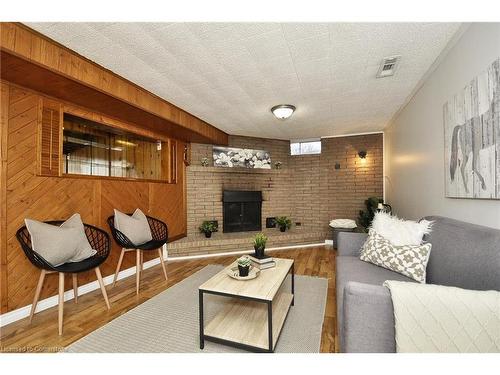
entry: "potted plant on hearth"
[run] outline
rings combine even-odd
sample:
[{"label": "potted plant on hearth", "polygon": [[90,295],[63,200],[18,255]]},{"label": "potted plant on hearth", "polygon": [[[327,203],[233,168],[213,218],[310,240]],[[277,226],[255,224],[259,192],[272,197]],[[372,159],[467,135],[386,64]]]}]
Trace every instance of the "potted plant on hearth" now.
[{"label": "potted plant on hearth", "polygon": [[264,257],[264,253],[266,244],[268,239],[266,235],[263,233],[259,233],[257,234],[256,234],[253,241],[254,245],[255,253],[255,257],[259,259]]},{"label": "potted plant on hearth", "polygon": [[199,229],[201,233],[204,233],[206,238],[211,238],[211,236],[213,232],[217,232],[218,230],[217,226],[214,221],[202,221],[204,222],[200,225]]},{"label": "potted plant on hearth", "polygon": [[279,228],[281,232],[285,232],[286,230],[291,228],[292,223],[291,219],[285,216],[281,216],[276,218],[275,221]]},{"label": "potted plant on hearth", "polygon": [[237,263],[238,265],[239,275],[240,277],[244,277],[248,276],[251,263],[251,261],[249,257],[247,256],[243,256],[239,258],[238,259]]}]

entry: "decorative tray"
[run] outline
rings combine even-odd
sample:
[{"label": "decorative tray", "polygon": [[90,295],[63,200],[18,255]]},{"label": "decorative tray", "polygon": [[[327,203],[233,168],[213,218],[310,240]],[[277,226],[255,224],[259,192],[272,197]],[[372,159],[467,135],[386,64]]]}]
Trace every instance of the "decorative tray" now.
[{"label": "decorative tray", "polygon": [[248,276],[239,276],[239,271],[238,266],[232,266],[234,267],[227,268],[227,274],[232,278],[238,280],[243,280],[241,281],[255,279],[260,274],[260,270],[258,268],[251,266],[249,272]]}]

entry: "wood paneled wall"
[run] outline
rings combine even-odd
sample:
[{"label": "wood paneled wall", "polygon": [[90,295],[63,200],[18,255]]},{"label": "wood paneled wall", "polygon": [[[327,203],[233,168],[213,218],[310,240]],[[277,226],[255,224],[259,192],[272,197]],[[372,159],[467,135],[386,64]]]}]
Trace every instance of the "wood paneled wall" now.
[{"label": "wood paneled wall", "polygon": [[[0,235],[1,249],[0,255],[1,265],[1,312],[4,313],[30,304],[36,284],[39,272],[26,258],[15,236],[16,231],[27,217],[39,220],[64,219],[76,212],[80,213],[84,221],[109,231],[106,221],[115,208],[128,213],[138,207],[146,213],[159,218],[168,224],[170,239],[185,236],[186,229],[185,166],[183,160],[184,142],[177,140],[177,183],[170,183],[135,181],[104,178],[56,177],[39,177],[36,170],[37,160],[36,152],[38,113],[41,94],[2,81],[1,90],[1,162],[0,167],[1,187],[0,198],[2,202]],[[72,113],[79,115],[85,114],[88,118],[103,119],[108,123],[132,130],[132,126],[79,107],[64,105],[64,110],[71,109]],[[112,239],[113,246],[110,256],[101,268],[103,275],[109,275],[113,273],[117,263],[120,250]],[[57,277],[49,275],[42,292],[41,299],[57,294]],[[79,275],[79,285],[95,280],[92,272]],[[126,257],[124,268],[133,266],[135,261],[132,257]],[[138,133],[145,133],[140,129],[136,129]],[[68,279],[67,285],[71,285]]]}]

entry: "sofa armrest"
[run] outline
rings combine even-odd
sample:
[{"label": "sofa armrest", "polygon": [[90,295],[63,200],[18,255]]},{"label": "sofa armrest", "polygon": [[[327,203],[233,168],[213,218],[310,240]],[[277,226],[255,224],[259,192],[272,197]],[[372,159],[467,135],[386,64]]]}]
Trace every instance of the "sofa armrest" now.
[{"label": "sofa armrest", "polygon": [[381,286],[354,282],[348,282],[344,288],[343,317],[344,326],[343,329],[343,348],[341,348],[343,352],[375,352],[379,353],[396,351],[395,337],[395,328],[393,306],[389,290],[385,287]]},{"label": "sofa armrest", "polygon": [[339,232],[338,235],[337,242],[338,246],[337,251],[339,256],[359,256],[360,250],[366,239],[368,234],[364,233]]}]

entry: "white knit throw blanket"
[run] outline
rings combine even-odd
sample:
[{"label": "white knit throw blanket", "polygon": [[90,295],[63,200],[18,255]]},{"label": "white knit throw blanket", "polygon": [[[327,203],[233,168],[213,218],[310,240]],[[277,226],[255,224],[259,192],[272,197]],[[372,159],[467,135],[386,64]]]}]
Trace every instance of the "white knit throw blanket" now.
[{"label": "white knit throw blanket", "polygon": [[398,352],[500,352],[500,291],[476,291],[437,285],[395,281],[387,281],[383,284],[390,290],[394,307],[396,348]]}]

